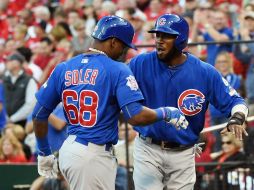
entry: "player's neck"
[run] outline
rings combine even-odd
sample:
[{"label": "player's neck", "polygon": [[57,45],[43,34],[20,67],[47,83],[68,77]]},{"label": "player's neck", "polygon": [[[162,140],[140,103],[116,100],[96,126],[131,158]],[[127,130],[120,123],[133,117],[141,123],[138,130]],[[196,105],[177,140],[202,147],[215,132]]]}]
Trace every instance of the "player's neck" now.
[{"label": "player's neck", "polygon": [[176,55],[172,58],[172,57],[166,61],[165,61],[168,66],[171,67],[175,67],[182,64],[186,61],[187,57],[185,54],[181,54],[179,55],[180,54]]},{"label": "player's neck", "polygon": [[106,56],[109,56],[103,51],[99,50],[95,48],[89,48],[89,51],[97,53],[102,54]]}]

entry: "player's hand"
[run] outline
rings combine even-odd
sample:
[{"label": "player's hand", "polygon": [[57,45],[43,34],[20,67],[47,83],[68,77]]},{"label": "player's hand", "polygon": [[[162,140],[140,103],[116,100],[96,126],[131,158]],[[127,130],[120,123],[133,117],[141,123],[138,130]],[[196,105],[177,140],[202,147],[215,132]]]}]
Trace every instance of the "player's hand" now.
[{"label": "player's hand", "polygon": [[184,129],[186,129],[188,125],[188,122],[185,117],[180,111],[179,109],[172,107],[164,107],[165,115],[165,120],[166,122],[171,124],[175,126],[178,131],[180,128],[180,127]]},{"label": "player's hand", "polygon": [[244,126],[243,125],[231,124],[230,125],[226,125],[228,126],[222,130],[221,133],[222,134],[229,133],[227,132],[232,132],[235,136],[235,138],[239,140],[243,140],[243,133],[246,136],[248,136],[248,134]]},{"label": "player's hand", "polygon": [[39,175],[43,176],[47,178],[56,178],[58,175],[59,171],[58,167],[58,163],[57,158],[53,155],[52,154],[48,156],[38,156],[38,171]]},{"label": "player's hand", "polygon": [[194,150],[195,156],[200,157],[201,153],[202,155],[202,149],[203,151],[202,147],[205,143],[206,142],[202,142],[194,145]]},{"label": "player's hand", "polygon": [[231,116],[227,125],[221,132],[221,134],[223,134],[227,132],[232,132],[235,136],[235,138],[239,140],[243,140],[243,133],[246,136],[248,136],[248,134],[245,128],[246,126],[244,122],[245,121],[245,117],[243,113],[237,112],[235,114]]}]

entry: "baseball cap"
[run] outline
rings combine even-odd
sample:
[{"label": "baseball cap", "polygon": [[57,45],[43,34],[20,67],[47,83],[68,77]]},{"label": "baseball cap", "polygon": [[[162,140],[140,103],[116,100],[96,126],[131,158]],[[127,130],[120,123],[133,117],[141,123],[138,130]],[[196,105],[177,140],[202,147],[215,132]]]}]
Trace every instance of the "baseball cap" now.
[{"label": "baseball cap", "polygon": [[24,56],[22,56],[22,55],[18,53],[13,53],[15,54],[11,54],[11,55],[7,57],[7,61],[11,61],[16,60],[20,62],[21,63],[23,63],[25,60]]},{"label": "baseball cap", "polygon": [[254,11],[250,11],[245,14],[244,19],[250,18],[254,19]]}]

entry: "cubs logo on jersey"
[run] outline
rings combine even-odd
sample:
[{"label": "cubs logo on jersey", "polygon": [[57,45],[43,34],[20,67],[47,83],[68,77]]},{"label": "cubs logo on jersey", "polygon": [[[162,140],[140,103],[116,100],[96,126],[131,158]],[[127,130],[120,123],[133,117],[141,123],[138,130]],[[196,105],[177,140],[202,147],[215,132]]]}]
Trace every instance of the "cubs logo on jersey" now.
[{"label": "cubs logo on jersey", "polygon": [[178,107],[184,115],[191,116],[192,116],[199,113],[202,110],[203,106],[202,104],[205,102],[205,96],[199,91],[195,89],[190,89],[186,90],[179,96],[178,101]]}]

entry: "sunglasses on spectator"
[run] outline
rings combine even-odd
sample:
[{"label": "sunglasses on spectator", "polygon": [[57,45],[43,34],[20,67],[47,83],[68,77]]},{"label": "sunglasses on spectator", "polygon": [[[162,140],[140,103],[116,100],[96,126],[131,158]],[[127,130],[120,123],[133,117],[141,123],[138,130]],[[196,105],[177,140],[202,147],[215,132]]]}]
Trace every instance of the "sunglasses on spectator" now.
[{"label": "sunglasses on spectator", "polygon": [[229,145],[233,143],[230,141],[222,141],[222,144],[226,144]]}]

